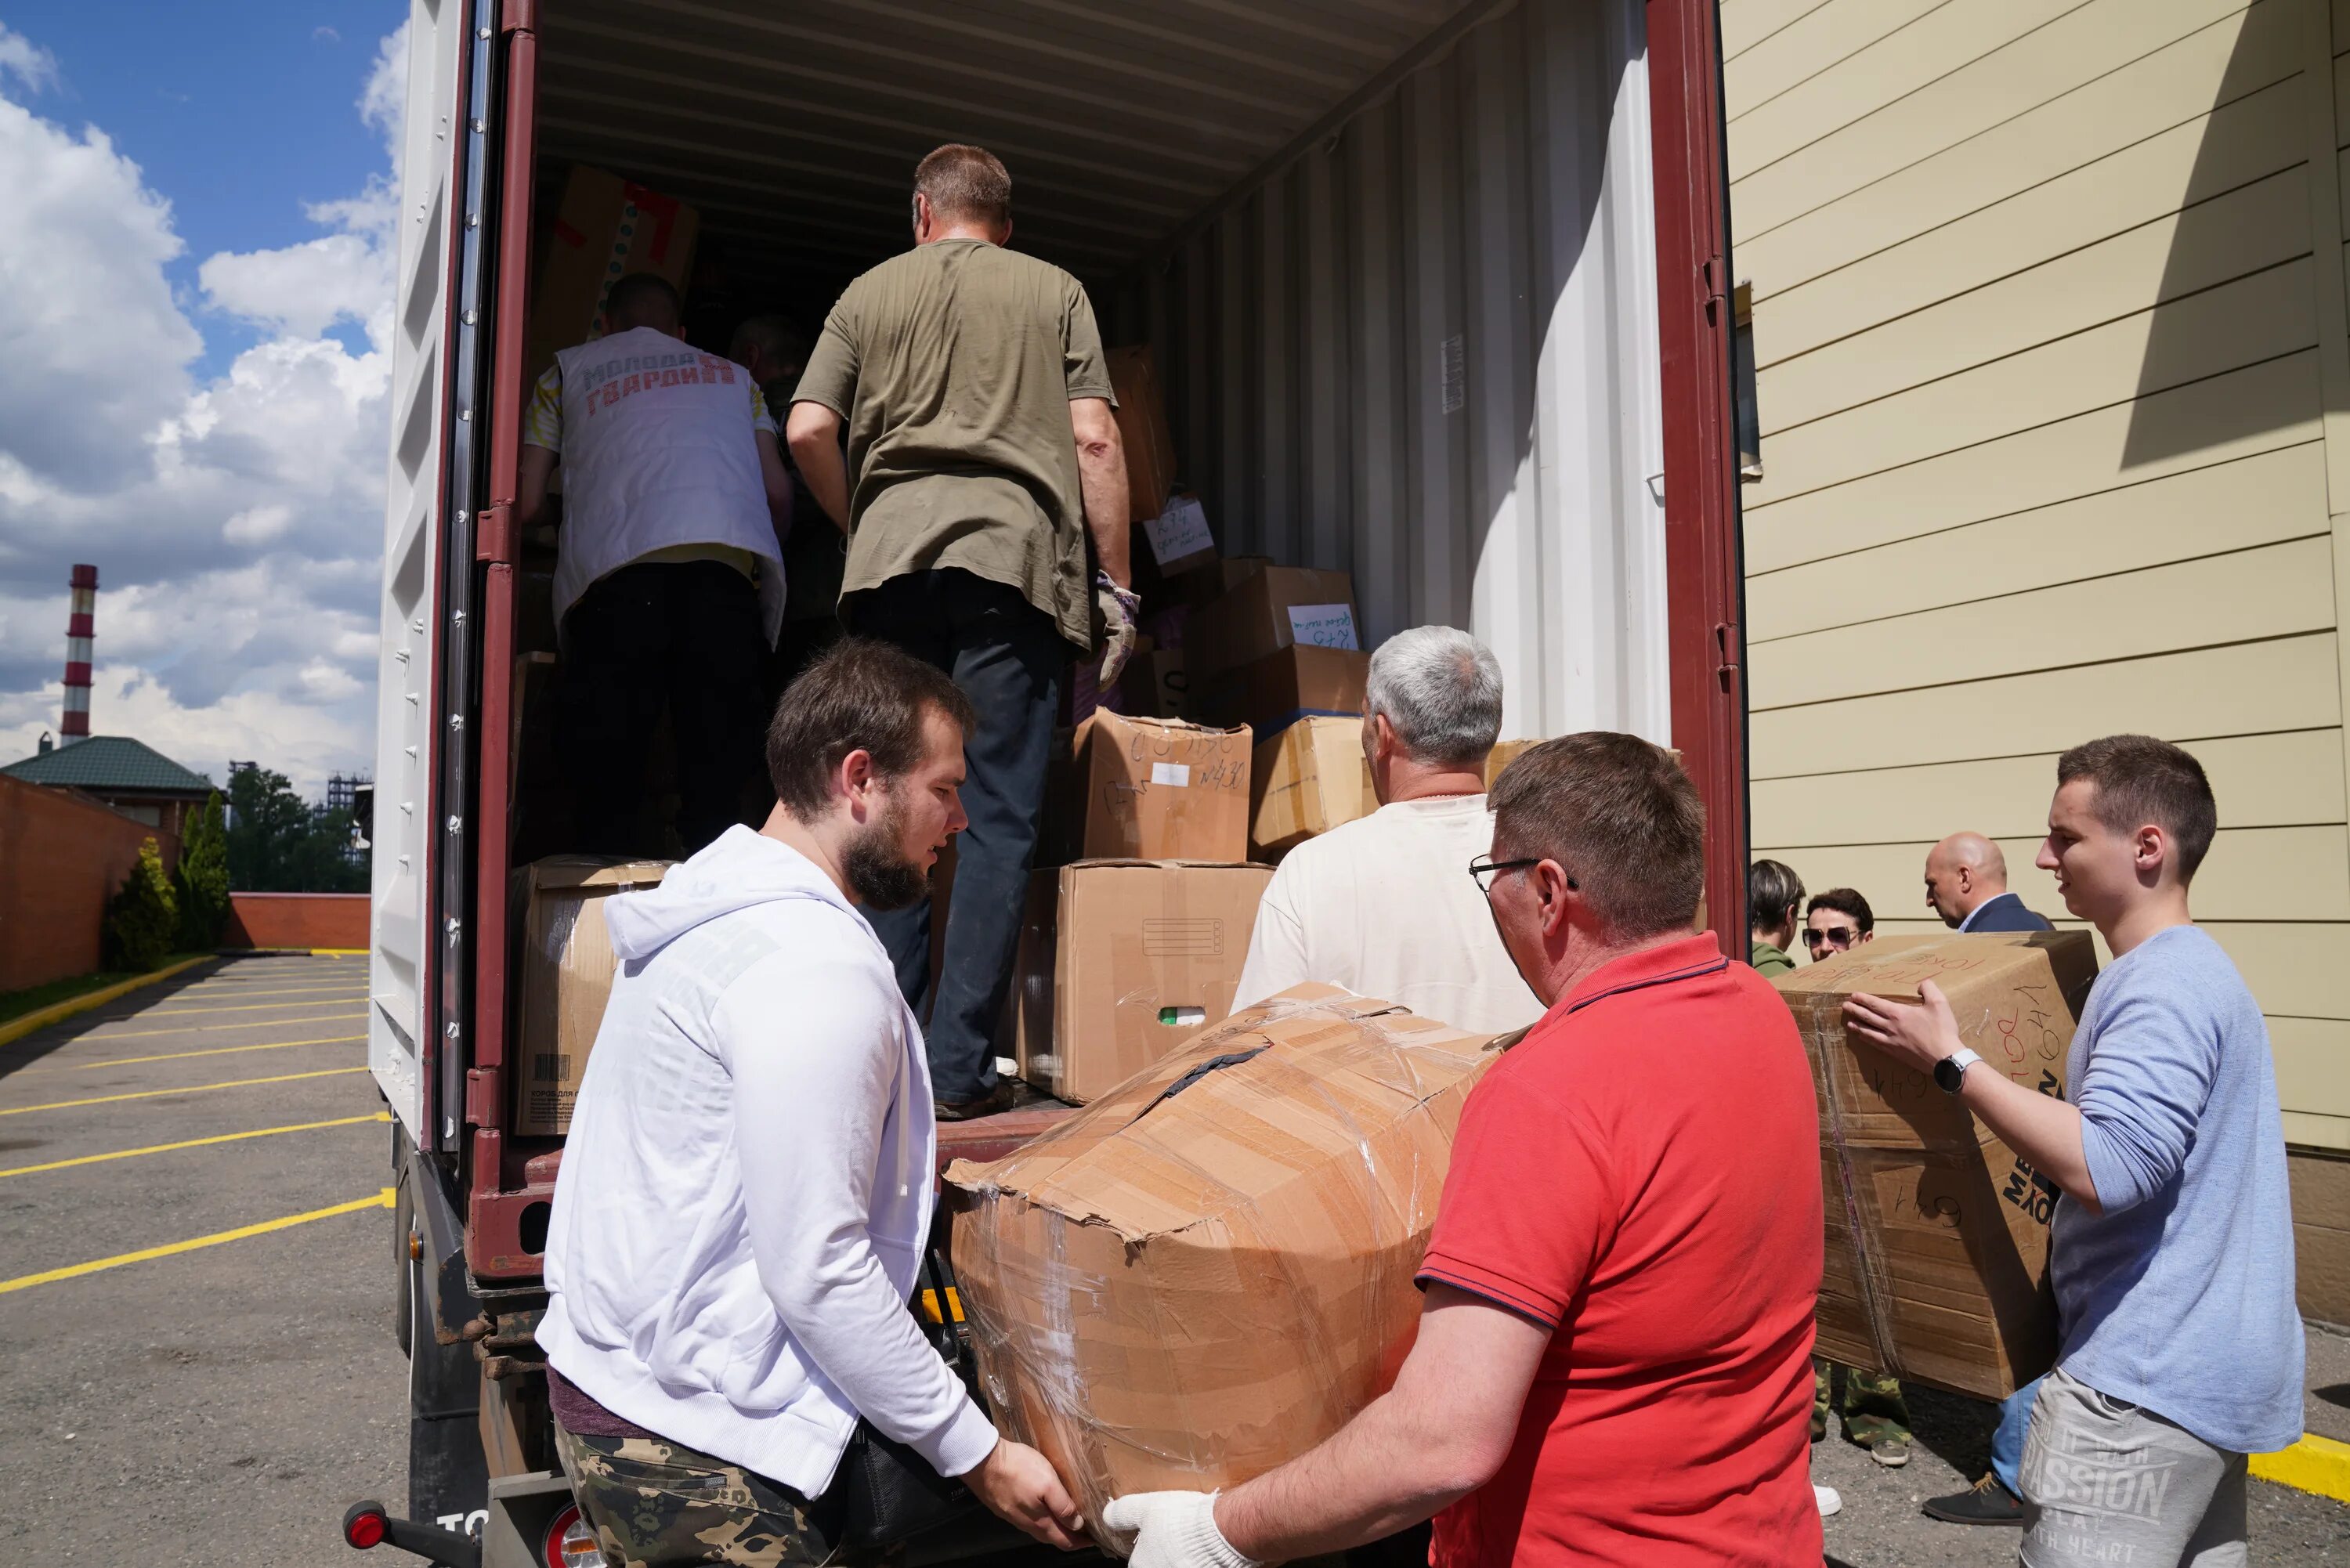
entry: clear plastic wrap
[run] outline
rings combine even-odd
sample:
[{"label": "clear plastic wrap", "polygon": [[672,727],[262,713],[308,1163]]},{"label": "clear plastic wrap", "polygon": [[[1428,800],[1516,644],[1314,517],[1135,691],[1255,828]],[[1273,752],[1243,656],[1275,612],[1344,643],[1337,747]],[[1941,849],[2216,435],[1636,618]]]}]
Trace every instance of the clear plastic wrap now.
[{"label": "clear plastic wrap", "polygon": [[999,1163],[951,1167],[954,1263],[985,1386],[1000,1424],[1055,1462],[1100,1536],[1101,1508],[1112,1497],[1142,1490],[1223,1488],[1261,1473],[1328,1437],[1390,1384],[1415,1330],[1420,1301],[1413,1282],[1437,1208],[1461,1103],[1509,1038],[1467,1034],[1389,1004],[1324,987],[1301,987],[1208,1028],[1064,1124]]},{"label": "clear plastic wrap", "polygon": [[2096,967],[2093,945],[2085,931],[1887,938],[1778,979],[1810,1055],[1818,1091],[1826,1256],[1817,1311],[1818,1353],[1831,1359],[1996,1399],[2044,1371],[2054,1355],[2054,1311],[2044,1282],[2053,1187],[1926,1075],[1846,1035],[1842,1004],[1856,992],[1915,1002],[1921,982],[1935,980],[1953,1005],[1962,1043],[1983,1057],[1983,1066],[2043,1094],[2063,1095],[2066,1051]]}]

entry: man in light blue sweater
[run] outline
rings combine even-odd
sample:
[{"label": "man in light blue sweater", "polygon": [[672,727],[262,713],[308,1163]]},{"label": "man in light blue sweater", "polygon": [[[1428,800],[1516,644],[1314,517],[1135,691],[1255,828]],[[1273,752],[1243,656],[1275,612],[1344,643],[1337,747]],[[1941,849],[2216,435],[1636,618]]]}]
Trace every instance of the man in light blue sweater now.
[{"label": "man in light blue sweater", "polygon": [[2189,915],[2188,886],[2215,832],[2217,809],[2202,767],[2182,749],[2141,735],[2093,741],[2063,754],[2039,867],[2054,873],[2069,910],[2095,923],[2116,959],[2095,983],[2070,1050],[2065,1099],[2049,1099],[1976,1064],[1938,987],[1923,984],[1921,1006],[1857,996],[1846,1004],[1850,1033],[1928,1072],[2063,1192],[2052,1223],[2051,1270],[2060,1316],[2060,1355],[2035,1400],[2022,1468],[2025,1568],[2116,1563],[2230,1568],[2246,1561],[2246,1454],[2284,1448],[2301,1436],[2303,1340],[2294,1303],[2293,1241],[2281,1116],[2263,1019],[2232,962]]}]

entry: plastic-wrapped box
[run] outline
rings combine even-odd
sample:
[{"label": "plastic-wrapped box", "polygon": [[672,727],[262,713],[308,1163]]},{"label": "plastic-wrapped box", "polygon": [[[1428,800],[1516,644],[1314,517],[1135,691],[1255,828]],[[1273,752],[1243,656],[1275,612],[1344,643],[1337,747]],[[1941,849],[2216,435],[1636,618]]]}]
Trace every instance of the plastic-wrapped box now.
[{"label": "plastic-wrapped box", "polygon": [[1303,986],[1210,1027],[1035,1142],[993,1165],[959,1162],[949,1169],[955,1266],[984,1386],[1001,1425],[1052,1459],[1097,1528],[1107,1500],[1137,1490],[1224,1488],[1262,1473],[1325,1439],[1389,1385],[1416,1329],[1421,1297],[1412,1282],[1434,1218],[1461,1104],[1509,1037],[1478,1036],[1332,987]]},{"label": "plastic-wrapped box", "polygon": [[1923,981],[1935,981],[1951,1003],[1962,1042],[1982,1056],[1982,1067],[2044,1095],[2063,1096],[2069,1046],[2096,970],[2095,948],[2085,930],[1883,938],[1774,981],[1790,1005],[1809,1054],[1819,1095],[1826,1260],[1817,1308],[1817,1351],[1834,1360],[1997,1400],[2046,1371],[2057,1347],[2056,1309],[2047,1282],[2049,1231],[2056,1188],[1926,1075],[1846,1035],[1843,1003],[1858,992],[1914,1003]]}]

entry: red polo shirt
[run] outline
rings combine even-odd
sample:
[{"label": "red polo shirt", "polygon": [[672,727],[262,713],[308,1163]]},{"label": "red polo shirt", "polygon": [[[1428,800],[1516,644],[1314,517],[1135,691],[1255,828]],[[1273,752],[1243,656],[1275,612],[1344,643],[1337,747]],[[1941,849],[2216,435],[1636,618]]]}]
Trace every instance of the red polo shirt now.
[{"label": "red polo shirt", "polygon": [[1724,961],[1711,938],[1690,936],[1612,961],[1576,985],[1476,1087],[1464,1106],[1442,1200],[1419,1276],[1471,1292],[1553,1329],[1503,1469],[1435,1520],[1433,1568],[1617,1563],[1647,1568],[1727,1564],[1818,1566],[1824,1540],[1807,1476],[1813,1314],[1824,1259],[1815,1098],[1801,1042],[1785,1002],[1747,966]]}]

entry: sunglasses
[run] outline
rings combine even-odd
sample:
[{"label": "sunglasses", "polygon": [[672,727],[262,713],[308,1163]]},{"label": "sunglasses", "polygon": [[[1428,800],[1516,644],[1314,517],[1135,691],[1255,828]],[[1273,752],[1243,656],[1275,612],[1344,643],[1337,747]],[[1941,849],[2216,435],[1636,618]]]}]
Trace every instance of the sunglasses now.
[{"label": "sunglasses", "polygon": [[1807,946],[1817,947],[1826,943],[1849,944],[1856,934],[1853,928],[1833,927],[1825,929],[1806,929],[1804,934]]}]

